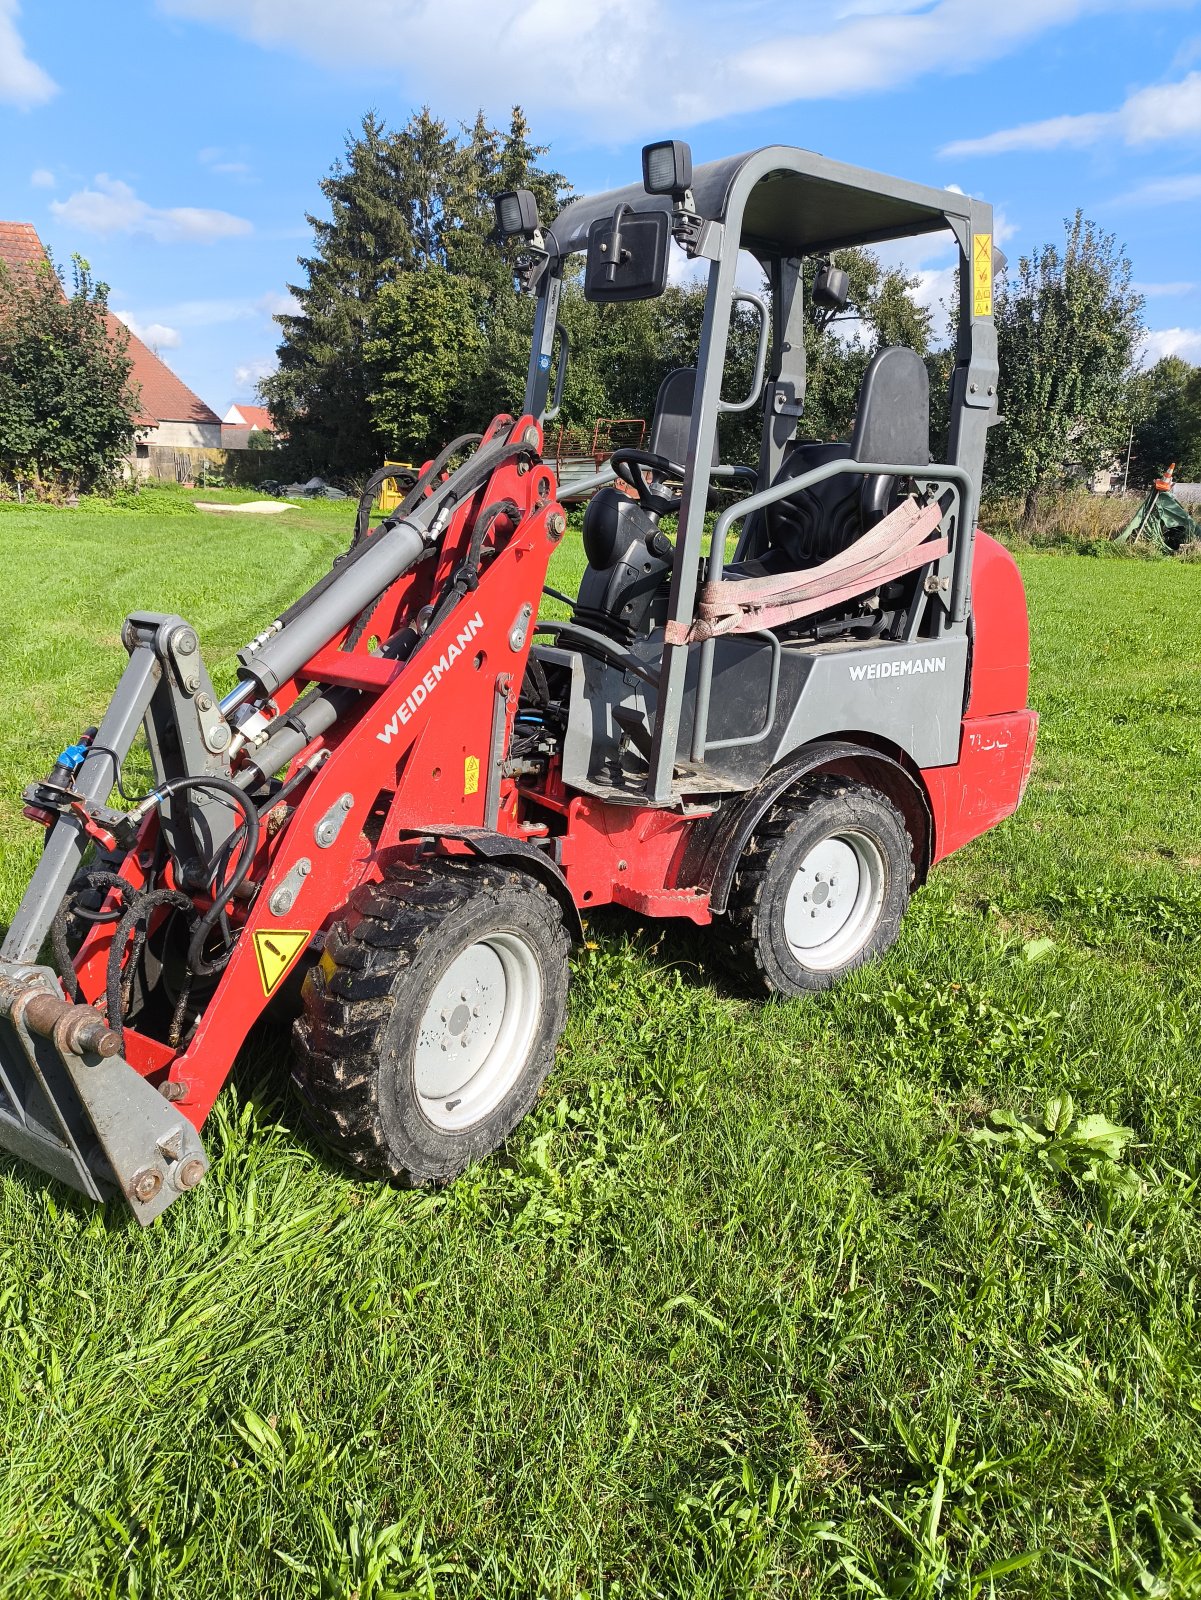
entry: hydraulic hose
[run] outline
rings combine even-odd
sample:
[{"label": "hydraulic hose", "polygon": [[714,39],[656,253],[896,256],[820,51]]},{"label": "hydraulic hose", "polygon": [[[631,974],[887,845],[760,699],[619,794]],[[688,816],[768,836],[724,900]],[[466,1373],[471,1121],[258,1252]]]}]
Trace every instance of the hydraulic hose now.
[{"label": "hydraulic hose", "polygon": [[398,518],[405,516],[419,504],[425,491],[455,455],[470,445],[482,442],[483,435],[476,433],[468,433],[458,437],[442,449],[434,460],[425,468],[392,515]]},{"label": "hydraulic hose", "polygon": [[230,799],[243,815],[244,844],[235,869],[226,884],[216,892],[212,906],[198,922],[190,940],[187,959],[189,969],[199,976],[209,976],[221,970],[228,960],[229,953],[211,963],[203,956],[203,946],[230,901],[249,875],[257,849],[260,823],[258,810],[245,791],[232,781],[216,776],[201,776],[185,776],[167,780],[156,788],[141,804],[145,808],[188,789],[200,788],[221,794]]},{"label": "hydraulic hose", "polygon": [[284,626],[279,623],[259,642],[241,651],[239,658],[244,675],[256,681],[262,694],[269,694],[294,675],[316,653],[431,550],[454,507],[473,493],[504,461],[532,451],[531,444],[525,439],[503,438],[483,446],[428,497],[402,518],[400,509],[346,560],[334,581],[303,598],[301,610]]}]

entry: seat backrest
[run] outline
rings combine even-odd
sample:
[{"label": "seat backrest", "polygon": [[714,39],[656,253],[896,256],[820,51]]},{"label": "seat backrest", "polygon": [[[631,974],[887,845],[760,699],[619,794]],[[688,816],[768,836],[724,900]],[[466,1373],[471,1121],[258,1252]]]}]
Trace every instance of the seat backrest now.
[{"label": "seat backrest", "polygon": [[[924,361],[912,350],[905,347],[886,347],[874,354],[861,383],[850,453],[856,461],[918,466],[929,463],[929,377]],[[875,524],[893,507],[897,486],[896,476],[865,478],[862,490],[863,525],[865,530]]]},{"label": "seat backrest", "polygon": [[[851,444],[796,443],[789,451],[775,479],[777,483],[794,478],[833,459],[849,459],[859,462],[920,466],[929,462],[929,381],[925,364],[915,352],[905,347],[887,347],[877,352],[869,363],[860,386]],[[747,541],[747,554],[778,550],[791,567],[806,567],[830,558],[879,521],[892,507],[897,488],[897,477],[846,474],[812,486],[765,509],[762,523]]]},{"label": "seat backrest", "polygon": [[[697,374],[696,367],[673,369],[663,380],[658,390],[647,448],[650,452],[661,456],[677,465],[685,464]],[[713,464],[719,463],[718,445],[715,437]]]},{"label": "seat backrest", "polygon": [[879,350],[869,363],[860,387],[855,424],[851,442],[851,455],[857,461],[920,466],[929,463],[929,376],[923,360],[912,350],[905,347],[889,347]]}]

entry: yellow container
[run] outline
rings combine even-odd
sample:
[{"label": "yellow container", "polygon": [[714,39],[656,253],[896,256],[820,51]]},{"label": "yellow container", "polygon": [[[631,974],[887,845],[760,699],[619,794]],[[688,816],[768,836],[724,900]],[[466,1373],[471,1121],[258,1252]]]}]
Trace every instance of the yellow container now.
[{"label": "yellow container", "polygon": [[[386,515],[395,509],[400,503],[406,491],[400,486],[394,477],[383,479],[378,496],[378,507],[381,514]],[[412,475],[415,471],[411,463],[385,460],[384,466],[402,470]]]}]

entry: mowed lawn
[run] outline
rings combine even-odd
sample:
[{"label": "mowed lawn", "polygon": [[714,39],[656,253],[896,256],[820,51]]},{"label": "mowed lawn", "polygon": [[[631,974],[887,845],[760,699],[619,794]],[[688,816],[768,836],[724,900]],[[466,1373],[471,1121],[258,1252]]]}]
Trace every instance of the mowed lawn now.
[{"label": "mowed lawn", "polygon": [[[576,959],[569,1027],[547,1095],[506,1151],[440,1194],[396,1192],[355,1181],[306,1142],[287,1090],[286,1037],[267,1033],[247,1052],[205,1132],[214,1165],[205,1185],[144,1233],[116,1206],[97,1210],[14,1164],[0,1164],[0,1595],[169,1597],[616,1596],[1201,1596],[1201,1065],[1201,566],[1041,554],[1025,558],[1043,735],[1022,813],[934,872],[889,959],[820,998],[767,1006],[730,986],[703,933],[598,914]],[[329,564],[353,517],[348,505],[267,519],[0,510],[0,921],[10,916],[38,847],[18,794],[82,725],[99,719],[123,660],[118,629],[128,609],[180,610],[229,681],[233,651]],[[1039,1130],[1048,1099],[1069,1092],[1078,1117],[1102,1115],[1134,1132],[1119,1162],[1086,1147],[1062,1100],[1063,1137],[980,1141],[989,1113],[1012,1111]]]}]

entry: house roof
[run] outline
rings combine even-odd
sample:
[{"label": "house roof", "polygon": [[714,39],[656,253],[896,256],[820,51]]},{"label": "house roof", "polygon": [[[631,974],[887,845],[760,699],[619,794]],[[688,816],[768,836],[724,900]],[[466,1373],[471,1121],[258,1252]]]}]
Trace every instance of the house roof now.
[{"label": "house roof", "polygon": [[[163,422],[185,422],[219,424],[220,418],[131,331],[111,312],[105,312],[109,337],[116,341],[124,334],[128,341],[127,353],[132,364],[131,378],[141,389],[135,423],[142,428],[156,427]],[[22,272],[47,260],[45,249],[32,224],[0,221],[0,261],[16,272]]]},{"label": "house roof", "polygon": [[139,426],[156,426],[163,421],[220,424],[220,418],[148,347],[112,313],[108,312],[106,316],[111,338],[119,338],[118,330],[126,334],[128,341],[127,353],[132,363],[132,381],[140,386],[139,411],[136,420]]},{"label": "house roof", "polygon": [[269,411],[266,407],[245,403],[237,403],[229,409],[223,421],[227,426],[241,426],[271,434],[276,430]]},{"label": "house roof", "polygon": [[35,228],[31,224],[0,221],[0,261],[11,268],[18,271],[25,267],[37,265],[46,260],[46,254]]}]

